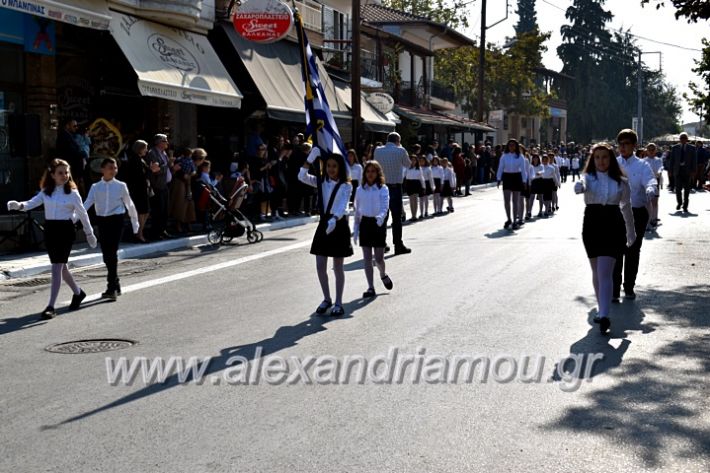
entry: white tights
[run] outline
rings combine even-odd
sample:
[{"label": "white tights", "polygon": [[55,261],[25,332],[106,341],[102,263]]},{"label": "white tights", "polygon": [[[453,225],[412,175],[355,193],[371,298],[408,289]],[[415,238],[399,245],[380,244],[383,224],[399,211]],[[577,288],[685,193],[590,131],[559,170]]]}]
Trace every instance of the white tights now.
[{"label": "white tights", "polygon": [[607,256],[602,256],[595,258],[590,258],[590,264],[592,269],[593,279],[593,284],[598,305],[598,311],[599,317],[608,317],[612,298],[613,284],[613,272],[616,260],[615,258]]},{"label": "white tights", "polygon": [[51,283],[50,296],[48,305],[54,307],[57,299],[62,280],[69,286],[75,295],[78,295],[81,291],[80,289],[74,280],[65,263],[53,263],[51,266]]},{"label": "white tights", "polygon": [[[336,294],[335,304],[342,304],[342,297],[344,289],[345,278],[344,265],[344,258],[340,257],[333,257],[333,271],[335,276]],[[320,283],[324,298],[323,300],[332,301],[329,286],[329,281],[327,271],[327,267],[328,257],[317,255],[316,258],[318,279]]]},{"label": "white tights", "polygon": [[381,278],[386,275],[385,268],[384,252],[385,248],[362,247],[365,273],[368,285],[368,288],[374,288],[373,275],[373,266],[372,262],[373,258],[373,249],[374,251],[374,258]]}]

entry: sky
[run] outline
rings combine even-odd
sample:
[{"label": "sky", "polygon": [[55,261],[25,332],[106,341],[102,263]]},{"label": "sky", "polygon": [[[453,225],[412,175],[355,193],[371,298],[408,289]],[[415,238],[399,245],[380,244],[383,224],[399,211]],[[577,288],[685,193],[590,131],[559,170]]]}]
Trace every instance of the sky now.
[{"label": "sky", "polygon": [[[632,34],[698,50],[692,51],[656,43],[638,38],[638,45],[645,51],[660,51],[662,55],[662,68],[669,83],[675,86],[683,107],[682,123],[697,121],[698,117],[683,103],[682,92],[689,92],[688,81],[700,82],[698,76],[691,71],[694,66],[693,60],[701,58],[701,38],[706,37],[710,38],[710,26],[709,22],[689,23],[683,18],[676,20],[674,16],[675,8],[666,0],[666,6],[657,11],[654,5],[642,7],[640,0],[606,0],[604,8],[615,16],[609,26],[614,29],[629,29]],[[542,31],[552,33],[552,37],[545,43],[549,50],[543,55],[543,63],[547,68],[559,71],[562,67],[562,63],[557,56],[556,49],[561,43],[560,26],[570,22],[565,17],[564,9],[572,5],[573,0],[536,0],[537,21]],[[508,0],[510,7],[509,19],[487,30],[487,41],[502,45],[507,37],[514,36],[514,27],[518,20],[516,12],[517,0]],[[464,31],[468,36],[478,38],[480,34],[480,16],[481,0],[475,0],[471,5],[467,6],[470,26]],[[492,24],[505,16],[506,8],[506,0],[487,0],[487,23]],[[650,68],[659,68],[659,54],[643,55],[643,62]]]}]

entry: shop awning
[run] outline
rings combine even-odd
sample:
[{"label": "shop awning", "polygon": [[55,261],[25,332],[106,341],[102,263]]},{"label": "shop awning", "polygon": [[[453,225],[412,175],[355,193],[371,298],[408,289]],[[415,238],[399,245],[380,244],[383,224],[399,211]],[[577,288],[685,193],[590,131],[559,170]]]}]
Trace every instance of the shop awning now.
[{"label": "shop awning", "polygon": [[205,36],[161,25],[114,11],[111,18],[110,29],[112,35],[138,75],[138,87],[142,95],[200,105],[240,108],[242,95],[238,90]]},{"label": "shop awning", "polygon": [[461,130],[468,130],[490,132],[497,130],[486,124],[480,123],[464,117],[432,111],[396,105],[394,110],[399,115],[421,125],[441,126]]},{"label": "shop awning", "polygon": [[[297,44],[284,40],[269,44],[261,44],[245,40],[237,33],[232,24],[220,24],[227,34],[234,48],[251,76],[265,103],[268,117],[272,119],[305,124],[304,89],[301,71],[299,48]],[[345,102],[337,94],[333,81],[322,65],[318,62],[320,76],[331,111],[339,127],[350,120],[351,114]]]},{"label": "shop awning", "polygon": [[[378,133],[388,133],[395,130],[396,124],[376,109],[361,95],[361,115],[363,122],[363,130]],[[352,88],[346,83],[335,81],[336,90],[342,101],[351,109],[352,97]]]},{"label": "shop awning", "polygon": [[4,0],[0,2],[0,7],[8,8],[16,11],[71,24],[77,26],[105,30],[109,29],[109,25],[111,18],[106,1],[98,0],[66,0],[62,1],[46,0]]}]

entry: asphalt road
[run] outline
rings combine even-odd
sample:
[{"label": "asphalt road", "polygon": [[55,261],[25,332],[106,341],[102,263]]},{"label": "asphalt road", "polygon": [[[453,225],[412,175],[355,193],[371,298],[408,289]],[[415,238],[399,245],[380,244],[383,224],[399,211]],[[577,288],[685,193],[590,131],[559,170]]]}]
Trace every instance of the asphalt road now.
[{"label": "asphalt road", "polygon": [[[40,278],[17,285],[0,284],[0,472],[313,472],[511,472],[710,471],[710,309],[708,232],[710,228],[710,193],[692,194],[690,216],[675,214],[674,198],[665,190],[661,199],[662,226],[644,242],[636,299],[613,307],[611,336],[602,336],[591,322],[594,306],[590,271],[581,241],[582,200],[567,183],[561,192],[560,212],[551,219],[532,222],[513,234],[501,230],[504,219],[500,192],[491,188],[455,201],[456,213],[406,226],[403,235],[413,254],[387,258],[388,271],[396,285],[391,292],[376,284],[380,296],[368,303],[359,298],[366,288],[360,254],[346,261],[346,317],[336,319],[312,315],[321,298],[309,245],[314,225],[272,233],[260,244],[190,250],[120,264],[124,294],[117,303],[91,302],[81,310],[41,323],[35,314],[46,306],[47,281]],[[238,385],[232,356],[243,356],[253,368],[268,358],[355,357],[385,356],[394,347],[404,354],[453,356],[489,356],[500,369],[485,381],[433,382],[432,370],[416,381],[405,375],[402,383],[325,383],[312,372],[289,383],[265,382]],[[138,376],[131,385],[108,383],[106,360],[177,357],[212,357],[203,383],[182,383],[173,375],[165,383],[145,384]],[[44,350],[51,344],[97,338],[133,339],[133,347],[107,353],[59,354]],[[539,381],[506,380],[507,369],[524,356],[545,357]],[[100,267],[76,273],[87,294],[100,293],[104,286]],[[560,375],[558,360],[598,353],[604,357],[575,372],[574,362]],[[70,293],[64,286],[59,300],[68,300]]]}]

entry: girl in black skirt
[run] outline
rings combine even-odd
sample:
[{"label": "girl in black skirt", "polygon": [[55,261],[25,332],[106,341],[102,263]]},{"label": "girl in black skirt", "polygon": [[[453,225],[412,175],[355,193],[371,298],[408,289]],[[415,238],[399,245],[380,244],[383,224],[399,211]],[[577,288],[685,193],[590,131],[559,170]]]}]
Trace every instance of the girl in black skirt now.
[{"label": "girl in black skirt", "polygon": [[412,217],[410,221],[417,221],[418,199],[425,188],[424,175],[420,167],[418,159],[416,155],[410,155],[410,166],[405,175],[405,186],[406,192],[409,197],[410,209]]},{"label": "girl in black skirt", "polygon": [[545,207],[545,211],[543,215],[546,218],[552,215],[553,211],[553,194],[559,182],[556,168],[551,163],[553,157],[547,156],[543,156],[542,161],[542,171],[541,175],[542,181],[542,190],[543,200]]},{"label": "girl in black skirt", "polygon": [[424,156],[419,156],[419,163],[422,170],[425,183],[425,187],[420,196],[420,216],[423,218],[428,218],[429,200],[434,190],[434,179],[433,179],[431,166]]},{"label": "girl in black skirt", "polygon": [[30,200],[25,202],[9,201],[7,205],[8,210],[29,211],[44,204],[45,219],[44,228],[45,245],[47,249],[51,264],[51,287],[49,303],[41,315],[42,319],[52,319],[56,314],[54,307],[59,291],[62,278],[73,291],[73,295],[69,310],[77,310],[86,296],[85,292],[77,285],[67,267],[68,258],[75,238],[74,215],[78,216],[82,223],[88,244],[91,248],[95,248],[97,244],[88,216],[76,186],[71,177],[69,164],[65,160],[55,159],[50,164],[43,177],[41,184],[42,190]]},{"label": "girl in black skirt", "polygon": [[448,204],[447,208],[448,212],[454,212],[453,202],[452,199],[456,185],[456,176],[453,167],[449,165],[449,162],[447,158],[441,159],[443,171],[442,180],[442,188],[441,192],[442,208],[441,212],[443,213],[443,199],[446,198]]},{"label": "girl in black skirt", "polygon": [[438,157],[434,156],[431,161],[431,167],[433,182],[434,182],[433,197],[434,214],[437,215],[441,214],[443,203],[441,196],[442,185],[443,175],[443,169],[440,164],[440,160]]},{"label": "girl in black skirt", "polygon": [[[514,230],[520,227],[520,221],[515,218],[521,214],[520,205],[520,194],[524,189],[527,182],[527,164],[521,152],[519,143],[516,140],[510,139],[507,145],[507,152],[501,156],[497,172],[498,187],[503,182],[503,188],[504,202],[507,219],[504,225],[505,230],[511,228]],[[516,221],[511,221],[511,200],[513,209],[512,217]]]},{"label": "girl in black skirt", "polygon": [[609,314],[613,291],[613,272],[616,260],[621,257],[626,248],[634,243],[636,237],[630,199],[630,187],[623,171],[618,164],[612,147],[604,143],[593,146],[592,154],[586,165],[580,181],[576,182],[574,189],[577,194],[583,193],[586,206],[584,215],[582,235],[585,248],[593,272],[593,284],[598,304],[598,312],[594,319],[594,323],[599,323],[601,332],[605,333],[610,327]]},{"label": "girl in black skirt", "polygon": [[375,263],[379,271],[380,277],[385,287],[389,290],[393,288],[393,283],[385,271],[385,264],[384,255],[386,244],[387,222],[389,206],[389,191],[386,185],[383,171],[379,163],[375,161],[368,161],[364,168],[364,181],[356,195],[355,204],[354,228],[353,237],[356,244],[358,240],[363,252],[365,274],[368,285],[367,291],[363,294],[363,298],[370,298],[376,295],[373,282],[373,266],[372,262],[374,249]]},{"label": "girl in black skirt", "polygon": [[531,164],[528,175],[528,180],[530,188],[530,195],[528,205],[529,212],[531,212],[536,198],[539,200],[539,210],[538,217],[543,217],[543,201],[542,197],[543,191],[543,187],[542,172],[543,168],[539,154],[533,153],[532,155]]},{"label": "girl in black skirt", "polygon": [[[318,277],[324,297],[323,301],[316,310],[316,314],[323,314],[333,305],[330,315],[335,316],[341,316],[345,313],[342,304],[345,278],[344,267],[344,258],[353,255],[353,249],[351,243],[351,234],[346,214],[352,189],[345,162],[341,155],[331,154],[321,157],[319,148],[314,147],[311,151],[298,176],[300,181],[313,187],[320,187],[318,196],[320,220],[313,239],[310,252],[316,256]],[[336,293],[335,304],[333,304],[330,293],[327,271],[327,262],[329,257],[333,257],[333,268],[336,286]],[[319,178],[308,173],[310,166],[317,158],[325,172],[322,182],[318,183]]]}]

